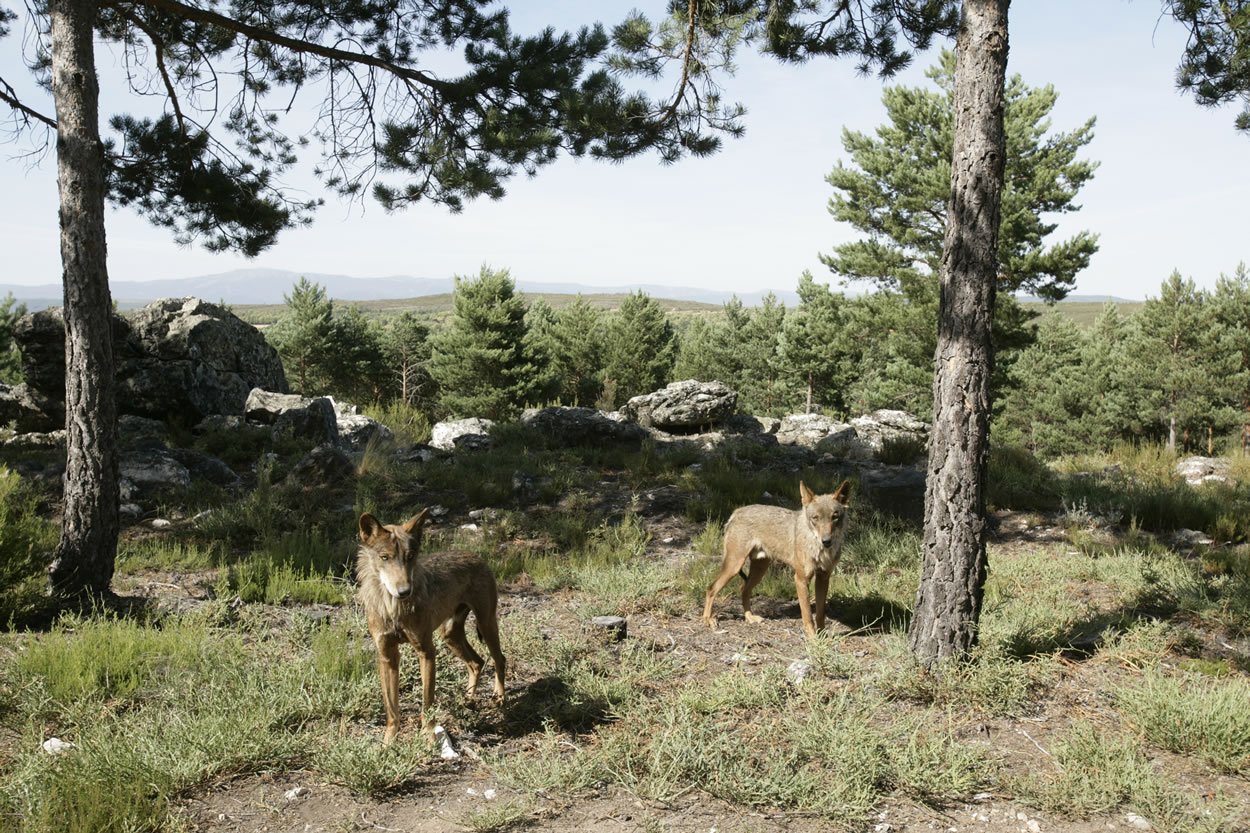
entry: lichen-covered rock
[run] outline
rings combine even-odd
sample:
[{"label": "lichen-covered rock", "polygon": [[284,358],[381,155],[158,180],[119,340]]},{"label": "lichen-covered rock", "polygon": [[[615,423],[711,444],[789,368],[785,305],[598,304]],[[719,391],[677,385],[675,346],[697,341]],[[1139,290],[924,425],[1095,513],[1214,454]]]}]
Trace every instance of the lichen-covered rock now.
[{"label": "lichen-covered rock", "polygon": [[481,418],[467,418],[458,420],[438,422],[432,427],[430,445],[443,451],[466,450],[485,450],[493,444],[489,432],[496,425],[492,420]]},{"label": "lichen-covered rock", "polygon": [[[162,299],[134,313],[130,320],[113,315],[113,345],[119,413],[192,423],[212,414],[241,414],[249,390],[256,386],[285,392],[286,382],[279,357],[256,328],[237,318],[226,308],[194,298]],[[65,377],[64,352],[64,320],[60,309],[49,309],[23,316],[15,328],[14,338],[22,356],[23,375],[31,392],[49,403],[45,411],[52,421],[63,421]]]},{"label": "lichen-covered rock", "polygon": [[603,412],[590,408],[557,406],[538,409],[526,409],[521,416],[522,423],[540,432],[555,445],[566,446],[590,445],[604,443],[638,446],[647,435],[645,430],[636,424],[617,419]]},{"label": "lichen-covered rock", "polygon": [[313,449],[293,467],[286,479],[288,484],[302,488],[335,487],[354,477],[355,470],[351,461],[342,450],[333,444],[325,443]]},{"label": "lichen-covered rock", "polygon": [[359,414],[345,413],[340,408],[337,415],[337,428],[340,444],[345,448],[355,451],[363,451],[371,441],[386,442],[394,438],[393,432],[385,425],[367,416]]},{"label": "lichen-covered rock", "polygon": [[264,424],[272,425],[286,412],[295,409],[303,409],[311,402],[311,398],[289,393],[272,391],[256,386],[247,395],[242,413],[248,421]]},{"label": "lichen-covered rock", "polygon": [[1229,480],[1230,461],[1226,459],[1196,456],[1183,459],[1177,462],[1175,468],[1176,473],[1192,486],[1210,482],[1225,482]]},{"label": "lichen-covered rock", "polygon": [[686,380],[669,384],[664,388],[649,394],[633,397],[622,407],[621,412],[627,420],[649,427],[664,429],[683,429],[716,424],[733,415],[737,402],[737,393],[720,381],[703,382],[695,380]]},{"label": "lichen-covered rock", "polygon": [[122,501],[131,501],[139,497],[148,497],[170,491],[182,492],[190,488],[191,478],[187,468],[166,451],[151,449],[142,449],[124,453],[121,457],[119,467]]},{"label": "lichen-covered rock", "polygon": [[320,397],[308,401],[303,407],[291,408],[283,412],[274,422],[272,432],[274,439],[291,438],[308,441],[319,445],[324,443],[337,444],[339,440],[336,414],[332,403],[328,398]]}]

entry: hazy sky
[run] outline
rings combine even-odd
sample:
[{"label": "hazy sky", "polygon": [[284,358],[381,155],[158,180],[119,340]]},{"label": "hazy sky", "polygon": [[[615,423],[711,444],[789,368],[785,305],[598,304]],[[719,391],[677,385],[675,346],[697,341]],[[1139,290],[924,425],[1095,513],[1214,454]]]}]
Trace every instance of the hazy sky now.
[{"label": "hazy sky", "polygon": [[[175,245],[166,234],[124,210],[108,211],[109,272],[114,281],[185,277],[251,266],[368,276],[405,274],[426,277],[475,273],[482,263],[509,268],[517,279],[609,285],[649,283],[734,290],[793,289],[803,269],[828,277],[817,255],[854,236],[851,228],[834,223],[825,208],[832,191],[823,178],[844,153],[839,138],[843,127],[869,132],[884,120],[879,79],[857,77],[850,61],[817,60],[796,68],[744,53],[736,76],[726,80],[726,97],[747,105],[746,135],[710,158],[663,166],[651,155],[617,165],[564,159],[529,179],[513,179],[503,201],[470,203],[459,216],[427,204],[390,216],[373,203],[346,205],[329,198],[311,228],[287,232],[275,247],[254,260]],[[1206,287],[1250,254],[1250,139],[1233,131],[1234,108],[1207,111],[1177,92],[1172,81],[1186,34],[1151,0],[1017,0],[1011,10],[1010,70],[1034,85],[1053,83],[1060,94],[1054,126],[1067,131],[1096,114],[1096,136],[1086,154],[1102,165],[1080,197],[1083,210],[1063,220],[1058,234],[1085,228],[1101,234],[1101,250],[1078,280],[1076,293],[1141,298],[1153,293],[1174,267]],[[0,283],[45,283],[60,280],[53,158],[32,170],[5,145],[0,170]],[[594,21],[616,22],[635,6],[654,16],[663,2],[572,4],[515,3],[514,27],[527,32],[547,21],[569,27]],[[0,44],[0,74],[34,103],[39,95],[18,61],[22,23]],[[921,84],[931,56],[923,56],[893,83]],[[116,53],[99,49],[105,88],[115,77]],[[113,111],[133,106],[127,98],[107,88],[105,106]]]}]

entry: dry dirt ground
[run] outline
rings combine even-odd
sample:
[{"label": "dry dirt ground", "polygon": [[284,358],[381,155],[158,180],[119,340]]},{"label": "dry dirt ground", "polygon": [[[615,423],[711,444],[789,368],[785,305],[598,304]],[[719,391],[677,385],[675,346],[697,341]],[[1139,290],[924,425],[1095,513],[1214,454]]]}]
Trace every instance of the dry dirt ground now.
[{"label": "dry dirt ground", "polygon": [[[435,763],[396,791],[377,797],[360,797],[309,772],[252,774],[224,779],[180,799],[179,810],[189,830],[219,833],[345,833],[349,831],[453,831],[491,828],[484,818],[513,806],[527,809],[513,829],[565,831],[686,831],[693,833],[811,833],[840,830],[824,818],[792,812],[773,812],[732,804],[692,789],[670,803],[643,800],[606,784],[581,795],[521,795],[492,780],[491,771],[477,756],[483,751],[505,756],[535,743],[536,733],[507,732],[506,705],[496,733],[452,737],[461,757]],[[785,667],[805,653],[796,604],[761,598],[757,609],[767,620],[758,626],[744,623],[734,594],[726,590],[720,602],[720,627],[713,632],[703,625],[694,604],[672,614],[642,612],[628,617],[628,640],[671,655],[684,679],[697,679],[737,664],[748,675],[773,666]],[[960,740],[983,745],[1006,772],[1025,775],[1048,766],[1050,740],[1078,716],[1097,725],[1118,725],[1119,718],[1103,693],[1116,683],[1116,668],[1075,658],[1059,660],[1058,679],[1028,715],[1015,719],[951,717]],[[1078,822],[1033,810],[998,794],[980,793],[969,800],[936,807],[898,796],[886,800],[863,829],[881,833],[962,833],[1086,833],[1151,829],[1126,810]],[[501,588],[502,617],[542,611],[550,638],[586,630],[569,592],[545,594],[522,582]],[[1245,779],[1221,775],[1178,756],[1152,752],[1154,767],[1173,773],[1191,788],[1239,804],[1241,819],[1250,819],[1250,787]],[[1042,518],[1000,517],[992,558],[1053,557],[1058,532]],[[210,574],[167,574],[151,572],[130,576],[118,582],[119,592],[160,598],[180,608],[207,596]],[[678,562],[698,557],[689,549],[692,526],[678,516],[649,518],[654,556]],[[838,650],[867,668],[885,651],[882,632],[855,630],[835,620]],[[542,678],[542,670],[518,661],[510,670],[507,698],[516,703]],[[401,695],[410,737],[417,729],[416,692],[407,687]],[[380,736],[380,726],[359,726],[356,730]]]}]

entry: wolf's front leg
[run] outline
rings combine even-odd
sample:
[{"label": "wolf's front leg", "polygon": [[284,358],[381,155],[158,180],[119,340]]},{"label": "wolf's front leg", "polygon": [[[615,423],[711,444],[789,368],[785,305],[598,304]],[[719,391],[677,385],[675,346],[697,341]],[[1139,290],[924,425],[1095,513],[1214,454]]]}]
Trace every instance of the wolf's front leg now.
[{"label": "wolf's front leg", "polygon": [[796,594],[798,599],[804,630],[808,637],[815,638],[816,634],[816,627],[813,620],[808,591],[808,584],[809,578],[796,570],[795,576],[796,588]]},{"label": "wolf's front leg", "polygon": [[815,575],[815,597],[814,601],[815,607],[815,626],[817,631],[824,630],[826,619],[826,604],[831,573],[819,571]]},{"label": "wolf's front leg", "polygon": [[381,685],[386,722],[383,739],[384,745],[390,745],[399,731],[401,720],[399,701],[399,639],[393,635],[385,634],[374,637],[377,650],[379,677]]}]

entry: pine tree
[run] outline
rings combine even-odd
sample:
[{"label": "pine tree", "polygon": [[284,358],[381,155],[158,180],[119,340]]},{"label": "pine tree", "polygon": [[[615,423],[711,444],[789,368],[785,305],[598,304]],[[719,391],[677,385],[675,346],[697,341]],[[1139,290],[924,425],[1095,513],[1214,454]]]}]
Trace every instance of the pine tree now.
[{"label": "pine tree", "polygon": [[782,408],[785,397],[783,386],[783,368],[780,349],[786,317],[786,307],[770,292],[762,300],[761,306],[751,310],[749,319],[739,333],[739,347],[742,371],[736,384],[740,394],[739,409],[748,413],[767,415],[775,414]]},{"label": "pine tree", "polygon": [[532,399],[534,392],[534,369],[526,354],[526,309],[523,299],[515,293],[515,285],[507,270],[494,270],[484,266],[476,278],[455,277],[452,321],[433,337],[430,373],[439,389],[439,414],[454,417],[482,417],[499,420],[513,417]]},{"label": "pine tree", "polygon": [[797,288],[801,303],[785,317],[779,348],[780,361],[793,385],[804,392],[804,409],[810,413],[817,402],[839,412],[845,412],[845,403],[842,397],[844,379],[840,371],[844,368],[844,353],[838,348],[840,336],[843,331],[845,298],[831,292],[827,285],[817,283],[809,272],[803,272]]},{"label": "pine tree", "polygon": [[288,311],[264,334],[278,352],[289,379],[296,391],[308,395],[319,395],[327,392],[330,380],[324,362],[334,324],[334,302],[327,295],[324,287],[301,276],[293,286],[291,292],[283,296]]},{"label": "pine tree", "polygon": [[1250,453],[1250,272],[1244,262],[1238,265],[1232,276],[1221,275],[1212,297],[1213,312],[1218,327],[1224,332],[1227,349],[1240,360],[1235,377],[1229,381],[1229,387],[1234,395],[1233,401],[1228,404],[1241,412],[1240,446],[1243,454]]},{"label": "pine tree", "polygon": [[25,304],[16,302],[10,291],[0,302],[0,383],[17,384],[21,377],[20,358],[13,337],[16,324],[27,312]]},{"label": "pine tree", "polygon": [[1092,380],[1084,363],[1087,352],[1087,339],[1070,317],[1052,312],[1039,320],[1036,342],[1021,354],[1012,371],[1013,383],[1004,398],[1001,411],[993,426],[994,438],[1022,444],[1039,456],[1052,457],[1089,450],[1092,438],[1092,406],[1095,400]]},{"label": "pine tree", "polygon": [[413,313],[409,311],[390,321],[383,335],[383,346],[386,363],[390,374],[390,388],[401,402],[409,406],[429,408],[433,403],[434,387],[428,366],[431,355],[430,335],[429,328]]},{"label": "pine tree", "polygon": [[559,397],[561,402],[582,407],[592,406],[600,396],[604,346],[600,312],[579,294],[573,303],[561,308],[556,314],[553,338],[556,345],[555,362],[561,382]]},{"label": "pine tree", "polygon": [[880,291],[847,300],[840,337],[844,359],[842,373],[847,410],[851,414],[860,414],[883,408],[904,410],[924,420],[932,419],[933,354],[936,344],[936,307],[911,300],[899,293]]},{"label": "pine tree", "polygon": [[383,331],[379,322],[366,316],[358,306],[354,304],[334,315],[322,358],[322,369],[325,379],[325,392],[358,403],[376,403],[382,400],[388,383]]},{"label": "pine tree", "polygon": [[1149,431],[1161,431],[1166,437],[1167,449],[1176,450],[1182,432],[1192,440],[1196,431],[1206,438],[1216,427],[1234,420],[1227,403],[1236,399],[1241,357],[1228,348],[1225,333],[1215,326],[1214,312],[1207,294],[1197,289],[1194,282],[1174,271],[1162,285],[1158,298],[1149,298],[1133,319],[1133,330],[1128,343],[1134,399],[1140,428]]},{"label": "pine tree", "polygon": [[614,388],[614,408],[634,396],[649,393],[663,386],[669,379],[675,361],[676,339],[674,330],[664,311],[655,300],[642,291],[636,291],[625,298],[618,309],[609,318],[606,325],[603,375],[606,382],[610,381]]},{"label": "pine tree", "polygon": [[529,367],[531,389],[528,400],[540,404],[559,399],[563,381],[559,361],[560,346],[557,341],[557,319],[554,311],[546,301],[540,298],[529,304],[525,315],[526,333],[523,343],[523,354]]},{"label": "pine tree", "polygon": [[[951,187],[955,54],[943,49],[938,64],[925,73],[938,90],[898,86],[886,87],[883,96],[889,122],[877,129],[875,137],[844,129],[842,140],[852,166],[838,165],[826,179],[836,189],[828,209],[835,219],[859,230],[866,238],[837,246],[823,261],[838,275],[900,292],[915,301],[935,301]],[[1063,298],[1097,249],[1097,236],[1083,231],[1064,241],[1047,244],[1058,223],[1042,219],[1075,211],[1077,193],[1092,177],[1097,165],[1076,157],[1093,140],[1093,117],[1075,131],[1050,133],[1051,115],[1058,96],[1053,87],[1028,87],[1017,74],[1008,81],[1005,94],[1006,164],[998,245],[999,291],[1004,296],[1022,290],[1052,301]]]},{"label": "pine tree", "polygon": [[1089,331],[1082,360],[1089,386],[1091,398],[1089,415],[1092,447],[1105,448],[1116,440],[1129,436],[1133,432],[1135,419],[1131,414],[1132,408],[1130,392],[1127,383],[1131,372],[1125,373],[1132,363],[1127,353],[1130,328],[1128,321],[1114,303],[1107,303]]}]

